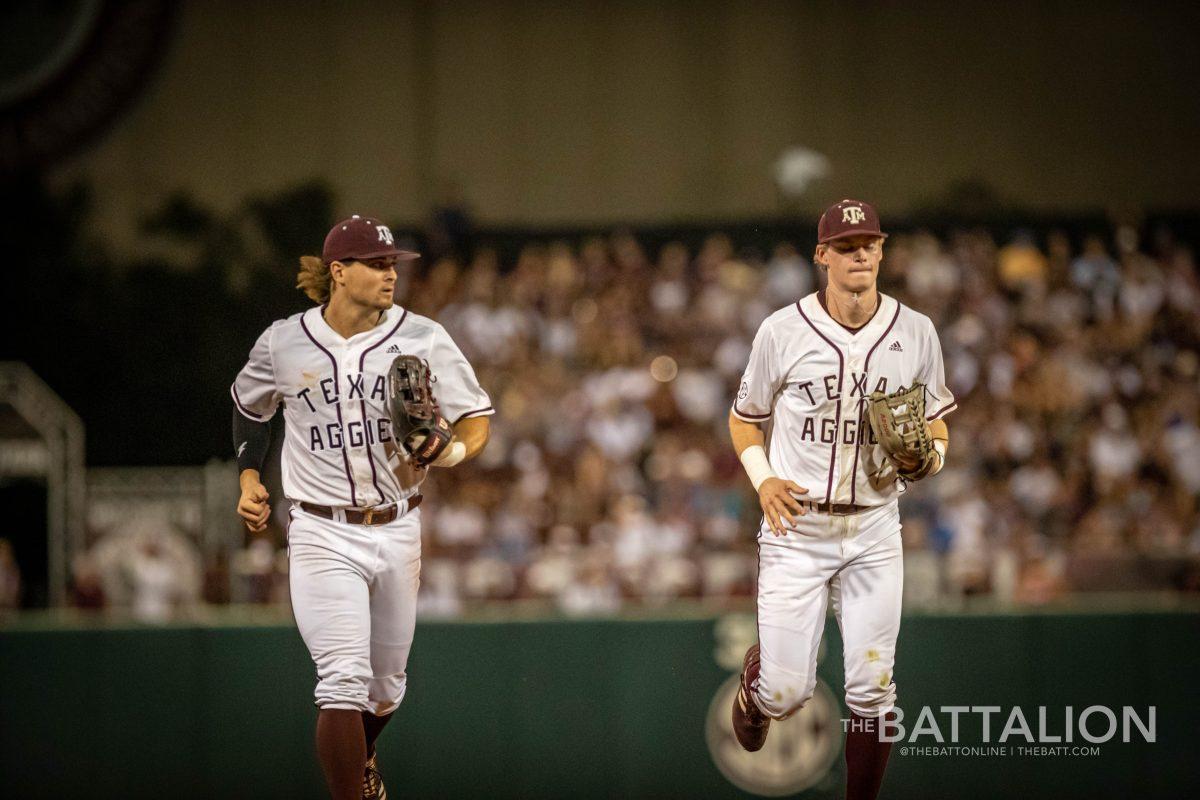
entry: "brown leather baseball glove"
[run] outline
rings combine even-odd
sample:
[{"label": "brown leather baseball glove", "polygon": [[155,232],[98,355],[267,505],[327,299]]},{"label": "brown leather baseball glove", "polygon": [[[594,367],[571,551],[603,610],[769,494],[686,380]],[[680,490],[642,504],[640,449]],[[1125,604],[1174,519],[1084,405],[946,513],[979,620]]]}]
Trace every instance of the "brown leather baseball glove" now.
[{"label": "brown leather baseball glove", "polygon": [[420,466],[427,466],[438,458],[452,440],[453,430],[449,422],[440,413],[431,388],[433,381],[427,361],[411,355],[398,355],[389,367],[387,404],[395,442],[408,456],[410,461]]},{"label": "brown leather baseball glove", "polygon": [[910,481],[919,480],[929,475],[936,465],[938,457],[934,450],[928,423],[925,418],[925,385],[917,381],[908,389],[902,387],[894,393],[873,392],[868,399],[868,418],[876,438],[899,476]]}]

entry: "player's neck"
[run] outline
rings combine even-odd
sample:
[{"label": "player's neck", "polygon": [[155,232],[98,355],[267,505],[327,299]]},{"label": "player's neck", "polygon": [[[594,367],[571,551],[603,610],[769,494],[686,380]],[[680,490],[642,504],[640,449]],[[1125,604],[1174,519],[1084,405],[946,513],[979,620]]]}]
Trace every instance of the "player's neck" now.
[{"label": "player's neck", "polygon": [[329,327],[345,339],[349,339],[354,335],[368,331],[377,326],[381,320],[384,312],[376,308],[359,305],[348,300],[344,301],[339,300],[339,295],[335,293],[321,313]]},{"label": "player's neck", "polygon": [[868,323],[877,310],[880,300],[877,288],[873,286],[866,290],[857,293],[841,290],[830,280],[825,289],[828,313],[835,321],[849,328],[858,328]]}]

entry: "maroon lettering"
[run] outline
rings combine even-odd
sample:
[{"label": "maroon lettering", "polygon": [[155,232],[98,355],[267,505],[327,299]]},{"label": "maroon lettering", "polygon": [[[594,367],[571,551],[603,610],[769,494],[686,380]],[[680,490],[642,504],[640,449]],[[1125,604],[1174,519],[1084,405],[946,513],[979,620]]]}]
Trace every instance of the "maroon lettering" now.
[{"label": "maroon lettering", "polygon": [[855,444],[855,432],[857,425],[857,420],[847,419],[844,424],[842,443],[846,445]]},{"label": "maroon lettering", "polygon": [[309,392],[311,391],[310,386],[297,393],[297,396],[304,400],[311,412],[315,412],[316,410],[314,405],[308,397]]},{"label": "maroon lettering", "polygon": [[810,404],[815,404],[816,402],[814,397],[810,388],[813,382],[811,381],[807,381],[797,385],[797,389],[803,389],[807,396]]},{"label": "maroon lettering", "polygon": [[319,382],[326,404],[334,404],[338,398],[338,390],[336,384],[332,378],[327,378]]}]

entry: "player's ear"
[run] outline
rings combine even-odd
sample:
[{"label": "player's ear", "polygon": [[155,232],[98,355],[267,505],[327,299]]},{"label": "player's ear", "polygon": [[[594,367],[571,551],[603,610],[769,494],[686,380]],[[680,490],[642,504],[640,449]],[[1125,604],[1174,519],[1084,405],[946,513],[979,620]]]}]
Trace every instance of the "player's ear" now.
[{"label": "player's ear", "polygon": [[827,271],[828,267],[824,260],[825,253],[826,253],[829,245],[823,244],[818,244],[814,251],[813,263],[819,268]]},{"label": "player's ear", "polygon": [[340,284],[344,283],[343,272],[346,266],[343,262],[334,259],[329,266],[331,278],[334,283]]}]

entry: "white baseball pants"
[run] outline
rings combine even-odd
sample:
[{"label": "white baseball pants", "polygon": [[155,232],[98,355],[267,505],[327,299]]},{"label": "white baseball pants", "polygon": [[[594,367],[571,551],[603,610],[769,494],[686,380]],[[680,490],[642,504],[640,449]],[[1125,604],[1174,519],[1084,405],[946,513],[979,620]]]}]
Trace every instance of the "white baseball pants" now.
[{"label": "white baseball pants", "polygon": [[847,707],[862,717],[877,717],[891,711],[897,698],[892,672],[901,611],[903,564],[898,506],[893,502],[852,515],[840,516],[809,512],[783,537],[775,537],[764,523],[759,535],[758,626],[761,654],[761,667],[755,700],[767,715],[781,720],[798,710],[811,698],[815,688],[818,649],[825,626],[827,603],[831,598],[844,643],[845,693]]},{"label": "white baseball pants", "polygon": [[420,569],[420,509],[416,509],[385,525],[367,526],[339,522],[312,515],[294,505],[288,533],[291,599],[296,623],[317,667],[316,704],[322,708],[363,710],[381,716],[396,710],[406,690],[406,665],[413,638]]}]

